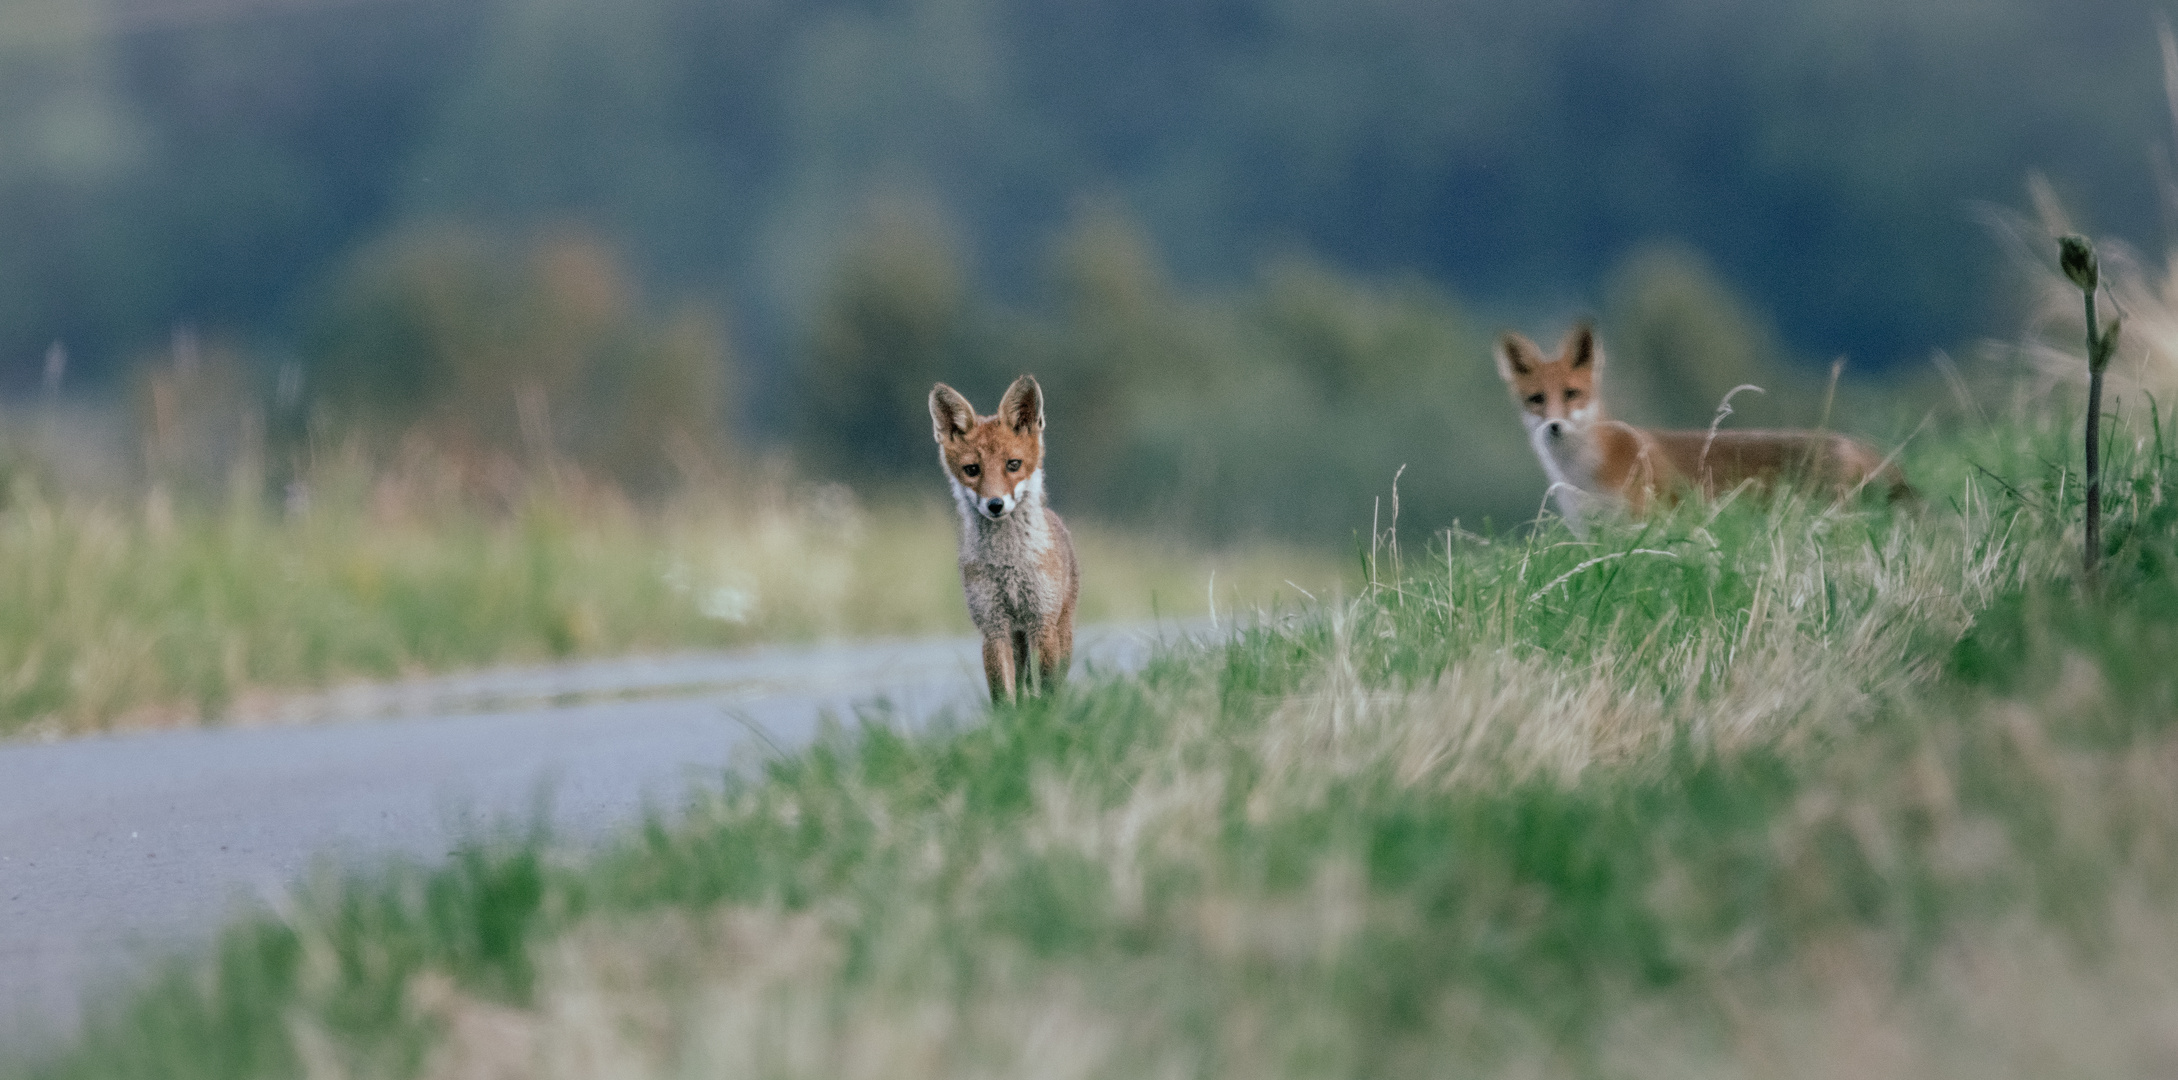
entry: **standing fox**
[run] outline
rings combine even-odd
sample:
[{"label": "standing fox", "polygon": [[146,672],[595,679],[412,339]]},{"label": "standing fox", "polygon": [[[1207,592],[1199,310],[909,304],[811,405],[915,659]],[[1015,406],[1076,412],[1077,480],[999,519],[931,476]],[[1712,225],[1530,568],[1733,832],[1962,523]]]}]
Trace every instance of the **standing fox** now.
[{"label": "standing fox", "polygon": [[1708,498],[1748,483],[1767,490],[1783,483],[1845,499],[1877,483],[1894,503],[1915,497],[1900,471],[1867,445],[1843,435],[1812,430],[1648,430],[1607,418],[1595,384],[1605,361],[1591,325],[1581,321],[1567,334],[1556,359],[1547,359],[1531,339],[1507,331],[1495,351],[1499,372],[1524,410],[1522,419],[1567,521],[1577,535],[1585,533],[1583,511],[1596,500],[1618,504],[1637,516],[1658,500],[1670,504],[1689,488]]},{"label": "standing fox", "polygon": [[963,396],[942,382],[934,386],[929,401],[935,436],[961,519],[960,563],[968,607],[983,640],[983,662],[993,701],[1013,701],[1019,682],[1049,690],[1063,680],[1070,662],[1079,573],[1069,534],[1060,517],[1045,505],[1043,462],[1044,403],[1040,387],[1031,375],[1022,375],[1004,393],[995,416],[979,416]]}]

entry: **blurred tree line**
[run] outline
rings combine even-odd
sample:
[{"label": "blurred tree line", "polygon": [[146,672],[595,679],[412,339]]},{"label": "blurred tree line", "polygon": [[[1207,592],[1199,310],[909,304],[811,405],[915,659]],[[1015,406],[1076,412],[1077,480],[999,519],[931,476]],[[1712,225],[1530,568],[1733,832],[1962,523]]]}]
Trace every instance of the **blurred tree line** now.
[{"label": "blurred tree line", "polygon": [[[1419,275],[1364,279],[1301,253],[1266,259],[1247,280],[1218,288],[1180,284],[1140,220],[1110,202],[1087,201],[1045,242],[1038,272],[1011,304],[969,287],[977,275],[950,221],[933,205],[889,198],[868,206],[830,268],[781,388],[752,406],[775,414],[779,445],[811,482],[843,477],[878,499],[936,499],[944,491],[924,400],[933,381],[950,381],[986,412],[1015,375],[1032,371],[1047,389],[1052,484],[1060,507],[1151,532],[1219,541],[1263,536],[1342,543],[1396,509],[1409,530],[1516,523],[1535,513],[1543,480],[1488,353],[1498,328]],[[184,329],[142,362],[133,397],[145,478],[168,491],[205,499],[242,485],[272,492],[329,453],[434,473],[436,486],[517,501],[537,474],[570,469],[641,499],[748,464],[757,446],[722,422],[745,400],[740,363],[713,304],[661,304],[640,287],[621,252],[594,233],[560,228],[513,235],[438,224],[397,233],[356,253],[313,303],[298,356],[270,379],[255,378],[246,349]],[[1734,403],[1741,423],[1810,423],[1820,390],[1780,347],[1767,321],[1688,250],[1644,249],[1611,275],[1602,316],[1611,361],[1606,376],[1613,413],[1639,422],[1703,424],[1731,387],[1751,382],[1775,393]],[[1547,341],[1564,326],[1528,328]]]},{"label": "blurred tree line", "polygon": [[[1145,528],[1220,539],[1265,534],[1319,541],[1345,541],[1377,515],[1390,527],[1395,475],[1403,525],[1424,530],[1518,522],[1535,514],[1544,482],[1489,353],[1499,326],[1481,321],[1438,285],[1416,275],[1363,279],[1297,253],[1267,259],[1247,281],[1208,290],[1178,284],[1144,226],[1110,203],[1085,203],[1049,243],[1024,305],[995,305],[962,287],[974,277],[946,220],[933,208],[886,202],[874,207],[828,279],[788,394],[796,453],[823,471],[928,493],[942,490],[922,401],[933,381],[948,381],[988,412],[1006,383],[1026,370],[1047,389],[1051,480],[1058,503]],[[1734,400],[1734,425],[1816,423],[1825,387],[1785,352],[1768,320],[1691,251],[1667,246],[1640,250],[1610,274],[1601,315],[1609,357],[1606,382],[1614,414],[1643,423],[1705,425],[1732,387],[1754,383],[1769,393]],[[1564,324],[1530,328],[1551,342]]]},{"label": "blurred tree line", "polygon": [[753,364],[778,370],[861,206],[900,191],[943,204],[980,275],[964,287],[1001,295],[1034,275],[1042,241],[1084,193],[1123,200],[1186,282],[1237,283],[1280,250],[1306,250],[1357,273],[1423,275],[1489,309],[1540,312],[1596,296],[1611,265],[1654,240],[1682,241],[1771,306],[1781,336],[1797,350],[1881,367],[1990,328],[1993,258],[1972,210],[1976,201],[2015,202],[2025,170],[2041,167],[2100,230],[2145,234],[2161,209],[2143,153],[2166,139],[2149,0],[1984,0],[1970,5],[1748,0],[1390,0],[1362,5],[1291,0],[507,0],[182,3],[178,0],[10,0],[0,21],[0,386],[28,386],[50,341],[68,342],[78,375],[109,378],[179,322],[222,326],[246,337],[290,341],[308,295],[357,247],[422,219],[498,227],[571,219],[616,239],[644,279],[731,300]]},{"label": "blurred tree line", "polygon": [[314,423],[461,444],[470,458],[568,455],[636,489],[665,484],[699,456],[784,444],[832,474],[882,478],[928,467],[920,397],[934,377],[985,398],[1021,369],[1046,378],[1069,498],[1194,530],[1345,535],[1403,462],[1402,500],[1421,520],[1528,513],[1529,465],[1485,351],[1501,324],[1550,337],[1576,312],[1601,315],[1621,414],[1700,424],[1735,383],[1800,386],[1734,408],[1789,418],[1836,354],[1875,371],[1982,332],[2010,333],[1975,201],[2012,202],[2026,169],[2040,168],[2098,224],[2144,233],[2161,207],[2142,152],[2167,138],[2146,0],[1991,0],[1968,6],[1733,0],[1307,3],[1283,0],[626,0],[188,4],[167,0],[10,0],[0,23],[0,394],[35,393],[64,356],[67,389],[183,402],[231,385],[263,399],[261,442],[303,441]]}]

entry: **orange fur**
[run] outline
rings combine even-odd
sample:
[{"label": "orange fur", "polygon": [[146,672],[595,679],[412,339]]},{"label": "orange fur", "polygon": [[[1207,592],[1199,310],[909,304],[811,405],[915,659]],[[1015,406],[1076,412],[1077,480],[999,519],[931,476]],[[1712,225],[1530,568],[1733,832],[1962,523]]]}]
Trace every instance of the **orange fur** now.
[{"label": "orange fur", "polygon": [[1900,471],[1867,445],[1840,434],[1810,430],[1650,430],[1608,418],[1596,385],[1605,358],[1589,324],[1579,323],[1568,333],[1555,358],[1548,358],[1525,336],[1508,332],[1498,341],[1497,369],[1522,408],[1531,443],[1550,478],[1565,515],[1577,532],[1583,529],[1583,496],[1614,502],[1637,516],[1656,504],[1670,505],[1690,491],[1706,498],[1747,485],[1765,492],[1785,485],[1847,500],[1873,484],[1895,502],[1916,497]]},{"label": "orange fur", "polygon": [[1080,572],[1064,521],[1044,504],[1044,409],[1041,389],[1032,377],[1024,374],[1007,390],[995,415],[979,417],[965,398],[942,382],[932,389],[929,404],[941,456],[961,518],[960,564],[970,613],[982,636],[987,683],[994,700],[1013,700],[1022,681],[1034,676],[1032,685],[1049,690],[1063,680],[1070,662]]}]

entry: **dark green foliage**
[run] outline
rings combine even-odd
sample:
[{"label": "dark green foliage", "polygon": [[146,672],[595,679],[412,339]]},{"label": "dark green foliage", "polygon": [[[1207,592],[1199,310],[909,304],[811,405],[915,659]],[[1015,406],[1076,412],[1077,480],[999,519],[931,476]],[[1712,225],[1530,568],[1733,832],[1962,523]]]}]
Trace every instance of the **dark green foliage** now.
[{"label": "dark green foliage", "polygon": [[988,412],[1006,383],[1023,372],[1036,374],[1047,394],[1047,468],[1057,507],[1165,535],[1227,541],[1265,535],[1321,543],[1347,535],[1401,468],[1405,512],[1431,520],[1529,510],[1532,458],[1487,358],[1485,335],[1449,297],[1419,279],[1370,284],[1296,257],[1272,263],[1243,291],[1192,291],[1174,282],[1139,224],[1110,207],[1093,207],[1075,222],[1057,244],[1045,289],[1026,310],[1000,311],[966,289],[954,245],[929,223],[888,210],[843,258],[811,328],[793,394],[799,453],[825,471],[890,486],[904,481],[938,492],[925,401],[933,381],[945,381]]},{"label": "dark green foliage", "polygon": [[[802,351],[793,396],[798,454],[824,472],[891,489],[904,481],[936,493],[923,403],[933,381],[946,381],[988,411],[1001,388],[1022,372],[1035,373],[1048,394],[1047,467],[1058,507],[1164,534],[1226,540],[1264,535],[1331,545],[1351,534],[1356,522],[1518,520],[1534,514],[1545,480],[1488,353],[1494,328],[1418,276],[1371,282],[1297,255],[1270,260],[1244,288],[1190,289],[1174,279],[1142,224],[1117,207],[1095,203],[1081,212],[1056,243],[1044,287],[1020,307],[1004,311],[968,287],[957,244],[931,217],[885,204],[840,260]],[[1604,327],[1606,399],[1615,415],[1633,422],[1706,426],[1735,387],[1758,386],[1733,398],[1727,428],[1897,421],[1864,408],[1825,411],[1826,387],[1789,360],[1765,321],[1690,251],[1655,248],[1618,270]]]},{"label": "dark green foliage", "polygon": [[[1599,330],[1606,350],[1605,395],[1613,414],[1632,423],[1673,428],[1706,428],[1730,395],[1730,428],[1811,427],[1830,419],[1819,415],[1825,387],[1809,364],[1793,362],[1767,318],[1723,280],[1698,252],[1675,245],[1659,245],[1636,251],[1614,269],[1605,291],[1607,300]],[[1732,392],[1743,385],[1759,387],[1759,391]]]},{"label": "dark green foliage", "polygon": [[791,398],[781,403],[791,415],[796,446],[810,464],[827,475],[872,476],[891,480],[913,472],[926,479],[936,458],[927,401],[934,383],[948,381],[983,414],[995,413],[1003,389],[1018,373],[998,372],[981,357],[960,259],[941,225],[907,207],[889,206],[876,211],[868,229],[842,257],[808,327]]},{"label": "dark green foliage", "polygon": [[700,307],[661,317],[651,311],[617,250],[591,234],[564,230],[518,244],[483,232],[440,228],[392,236],[355,256],[317,306],[305,355],[309,412],[330,431],[286,430],[289,442],[360,435],[384,446],[421,435],[460,466],[482,473],[493,461],[566,462],[596,471],[635,493],[657,491],[677,479],[684,463],[713,457],[720,449],[731,360],[723,328]]},{"label": "dark green foliage", "polygon": [[748,343],[776,369],[823,289],[815,267],[874,190],[941,192],[991,292],[1010,297],[1075,199],[1113,196],[1136,208],[1191,281],[1244,279],[1266,253],[1298,247],[1373,276],[1416,270],[1490,306],[1533,318],[1600,288],[1618,257],[1659,237],[1690,243],[1768,303],[1792,348],[1877,369],[1990,327],[1985,240],[1962,204],[2009,200],[2029,168],[2107,191],[2094,215],[2120,234],[2152,223],[2157,203],[2137,155],[2163,134],[2149,8],[2131,0],[1985,3],[1966,21],[1947,10],[1817,2],[1782,18],[1754,3],[1326,4],[1121,2],[1101,5],[641,0],[607,9],[544,2],[165,12],[107,22],[69,1],[34,0],[0,37],[8,73],[0,129],[0,355],[29,366],[55,336],[71,342],[84,377],[108,383],[181,320],[251,341],[287,338],[297,299],[369,238],[431,220],[494,228],[581,221],[637,252],[640,271],[676,290],[725,288],[758,328]]}]

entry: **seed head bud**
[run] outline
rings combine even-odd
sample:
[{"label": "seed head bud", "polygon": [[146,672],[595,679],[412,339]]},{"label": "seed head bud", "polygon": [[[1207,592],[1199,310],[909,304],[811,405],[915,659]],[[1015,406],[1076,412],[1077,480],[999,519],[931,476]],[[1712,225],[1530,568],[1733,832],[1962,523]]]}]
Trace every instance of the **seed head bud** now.
[{"label": "seed head bud", "polygon": [[2090,355],[2091,368],[2096,371],[2106,370],[2117,348],[2122,324],[2122,318],[2113,318],[2096,338],[2092,345]]},{"label": "seed head bud", "polygon": [[2067,234],[2059,239],[2061,268],[2070,281],[2084,292],[2093,292],[2099,284],[2099,271],[2096,256],[2091,242],[2083,236],[2076,234]]}]

